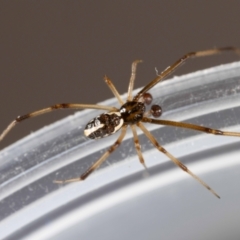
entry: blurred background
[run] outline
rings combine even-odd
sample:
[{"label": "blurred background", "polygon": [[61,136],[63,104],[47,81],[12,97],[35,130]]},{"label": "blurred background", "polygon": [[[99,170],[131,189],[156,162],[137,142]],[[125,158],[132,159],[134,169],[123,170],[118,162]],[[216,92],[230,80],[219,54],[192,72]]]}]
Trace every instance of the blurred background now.
[{"label": "blurred background", "polygon": [[[215,47],[234,46],[240,47],[240,13],[240,1],[236,0],[220,1],[197,0],[193,1],[184,0],[180,1],[172,1],[166,0],[156,1],[152,0],[148,1],[125,0],[119,1],[68,1],[0,1],[0,111],[0,132],[17,116],[58,103],[96,103],[114,97],[103,80],[104,73],[108,75],[112,80],[120,93],[126,93],[129,80],[131,62],[136,59],[144,60],[143,64],[139,65],[135,87],[138,88],[145,85],[155,77],[155,67],[161,71],[188,52],[207,49]],[[62,110],[26,121],[14,129],[0,145],[0,149],[45,125],[72,113],[73,111]],[[240,58],[232,54],[226,54],[219,56],[191,60],[173,74],[178,75],[224,63],[238,60]]]}]

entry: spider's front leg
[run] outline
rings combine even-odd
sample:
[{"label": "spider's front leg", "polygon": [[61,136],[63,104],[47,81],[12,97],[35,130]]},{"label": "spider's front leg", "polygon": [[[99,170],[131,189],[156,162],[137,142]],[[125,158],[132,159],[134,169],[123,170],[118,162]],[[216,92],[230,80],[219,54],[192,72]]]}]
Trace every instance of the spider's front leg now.
[{"label": "spider's front leg", "polygon": [[155,86],[155,85],[161,81],[162,81],[168,76],[171,74],[184,63],[189,59],[193,58],[209,56],[218,54],[226,52],[233,52],[239,55],[240,55],[240,49],[235,47],[224,47],[220,48],[216,48],[200,51],[190,52],[186,54],[180,58],[174,63],[161,72],[158,76],[149,83],[134,97],[134,101],[138,101],[142,96],[145,93]]}]

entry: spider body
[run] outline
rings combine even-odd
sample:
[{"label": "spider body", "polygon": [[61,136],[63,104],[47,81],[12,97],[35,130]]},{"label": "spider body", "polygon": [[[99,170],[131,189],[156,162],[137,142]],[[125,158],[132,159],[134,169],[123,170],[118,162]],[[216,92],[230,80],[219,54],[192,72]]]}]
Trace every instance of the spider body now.
[{"label": "spider body", "polygon": [[226,47],[194,52],[191,52],[185,55],[163,71],[144,87],[133,97],[132,92],[136,75],[137,64],[142,60],[137,60],[132,63],[131,74],[126,101],[124,102],[110,79],[106,76],[103,78],[108,86],[117,99],[121,107],[119,108],[93,104],[87,104],[61,103],[20,116],[10,123],[0,136],[0,142],[15,125],[27,119],[59,109],[94,109],[108,111],[96,117],[88,122],[84,130],[84,135],[92,139],[100,139],[111,135],[121,130],[119,137],[116,140],[101,157],[86,170],[80,177],[63,180],[53,181],[56,183],[63,183],[81,181],[85,179],[107,159],[109,155],[119,147],[125,136],[127,128],[129,125],[132,131],[135,148],[141,164],[146,168],[145,162],[141,151],[141,147],[138,138],[136,127],[138,127],[146,136],[158,151],[162,152],[165,155],[176,165],[191,176],[217,197],[220,198],[218,194],[203,181],[186,167],[183,163],[162,147],[154,137],[147,129],[143,123],[163,125],[171,126],[189,129],[215,135],[230,136],[240,137],[240,133],[236,132],[228,132],[183,122],[178,122],[170,120],[154,119],[161,116],[162,110],[159,105],[152,105],[150,111],[146,111],[146,105],[151,104],[153,98],[148,91],[178,68],[180,66],[189,58],[208,56],[230,51],[240,54],[240,49],[233,47]]},{"label": "spider body", "polygon": [[[123,125],[132,125],[140,122],[146,113],[146,108],[145,104],[148,105],[152,102],[152,95],[149,93],[145,93],[142,97],[141,101],[128,101],[122,105],[118,111],[115,111],[101,114],[88,122],[85,128],[84,133],[85,136],[91,139],[98,139],[106,137],[111,135],[115,133],[121,129]],[[153,105],[149,114],[155,117],[160,117],[161,113],[161,107],[158,105]]]}]

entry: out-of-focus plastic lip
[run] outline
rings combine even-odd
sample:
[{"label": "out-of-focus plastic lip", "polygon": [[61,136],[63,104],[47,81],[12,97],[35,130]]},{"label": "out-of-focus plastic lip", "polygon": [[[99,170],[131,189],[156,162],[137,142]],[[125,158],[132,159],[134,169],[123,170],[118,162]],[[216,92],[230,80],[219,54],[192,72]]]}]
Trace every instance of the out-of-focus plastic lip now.
[{"label": "out-of-focus plastic lip", "polygon": [[[102,167],[83,182],[59,186],[52,182],[57,179],[66,179],[78,176],[103,154],[107,147],[114,143],[116,135],[97,141],[92,141],[85,138],[82,133],[86,123],[92,118],[97,115],[97,111],[86,110],[57,122],[34,133],[6,148],[0,154],[0,218],[0,239],[96,239],[227,239],[237,239],[240,233],[239,227],[240,213],[240,191],[238,185],[240,178],[240,170],[239,139],[232,137],[214,136],[184,129],[146,124],[147,128],[166,149],[178,158],[207,183],[222,197],[220,201],[193,179],[174,165],[168,158],[154,148],[140,131],[139,136],[145,161],[149,169],[146,173],[139,161],[133,145],[131,131],[126,137],[120,148],[113,153]],[[177,121],[184,121],[230,131],[239,131],[240,115],[240,62],[212,68],[172,79],[157,85],[151,92],[155,98],[154,103],[159,104],[163,107],[164,114],[161,118]],[[100,104],[118,106],[116,99],[111,99]]]}]

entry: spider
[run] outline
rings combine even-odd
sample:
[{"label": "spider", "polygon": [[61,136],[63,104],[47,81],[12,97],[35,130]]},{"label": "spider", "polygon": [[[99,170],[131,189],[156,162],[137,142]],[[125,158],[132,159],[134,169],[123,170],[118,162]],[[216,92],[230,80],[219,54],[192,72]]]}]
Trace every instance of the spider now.
[{"label": "spider", "polygon": [[[185,55],[163,71],[137,93],[136,96],[132,96],[133,87],[136,76],[137,64],[143,61],[137,60],[132,63],[131,70],[131,75],[128,89],[126,102],[124,102],[110,79],[105,75],[104,80],[117,99],[121,107],[117,108],[109,106],[86,104],[82,104],[66,103],[58,104],[23,115],[19,116],[7,126],[0,136],[0,141],[4,138],[15,125],[27,119],[59,109],[95,109],[108,111],[96,117],[88,122],[85,128],[84,133],[85,136],[91,139],[100,139],[111,135],[121,130],[121,132],[119,136],[112,146],[93,164],[79,177],[65,180],[56,180],[55,183],[66,183],[84,180],[107,159],[112,152],[116,150],[123,140],[128,126],[130,126],[133,134],[133,138],[137,154],[142,165],[146,168],[145,162],[141,151],[141,147],[139,143],[136,127],[140,128],[153,145],[161,152],[164,154],[175,164],[190,175],[218,198],[221,197],[202,180],[192,172],[180,161],[159,144],[152,134],[147,130],[143,123],[148,123],[162,125],[166,125],[190,129],[216,135],[231,136],[240,137],[240,133],[223,131],[189,123],[158,119],[162,113],[162,109],[160,105],[151,105],[152,102],[153,98],[151,94],[147,92],[164,79],[180,66],[188,59],[196,57],[208,56],[230,51],[240,54],[240,49],[233,47],[226,47],[222,48],[218,48],[201,51],[191,52]],[[146,104],[151,106],[150,111],[146,111]]]}]

